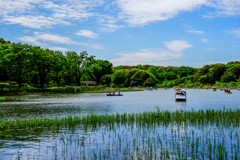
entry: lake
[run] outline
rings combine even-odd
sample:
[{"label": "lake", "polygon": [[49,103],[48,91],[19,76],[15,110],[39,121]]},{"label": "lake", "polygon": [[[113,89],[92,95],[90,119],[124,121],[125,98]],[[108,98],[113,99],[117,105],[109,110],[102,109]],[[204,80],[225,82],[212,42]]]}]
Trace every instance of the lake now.
[{"label": "lake", "polygon": [[4,119],[31,118],[36,117],[61,117],[71,115],[101,114],[130,113],[137,113],[147,111],[154,111],[154,106],[159,106],[159,109],[173,111],[182,109],[184,110],[215,109],[221,109],[224,107],[234,109],[240,108],[240,91],[236,90],[232,90],[233,94],[224,94],[224,91],[216,91],[201,89],[187,89],[187,102],[175,102],[175,92],[172,88],[167,90],[159,89],[159,90],[149,91],[127,92],[123,92],[123,96],[107,97],[105,93],[92,93],[70,94],[61,94],[58,96],[57,94],[41,95],[36,94],[20,96],[11,96],[7,97],[14,100],[13,101],[7,102],[0,102],[0,117]]},{"label": "lake", "polygon": [[[100,124],[78,124],[73,127],[66,126],[55,131],[50,128],[34,131],[26,132],[23,130],[7,130],[4,132],[0,132],[0,159],[37,159],[41,160],[58,159],[170,159],[223,159],[234,159],[240,156],[240,143],[239,124],[235,125],[228,125],[211,120],[207,121],[203,117],[201,121],[190,122],[185,123],[167,122],[144,122],[140,121],[130,122],[115,122]],[[233,94],[226,94],[222,91],[216,91],[200,89],[187,89],[187,102],[175,102],[175,91],[172,89],[165,90],[159,89],[160,90],[136,92],[124,92],[122,97],[107,97],[105,93],[59,94],[47,94],[43,95],[37,94],[18,96],[7,96],[11,101],[0,102],[0,117],[3,119],[16,119],[49,117],[66,117],[70,115],[79,116],[94,114],[100,115],[105,114],[142,113],[146,111],[154,112],[154,106],[158,106],[160,110],[167,110],[171,111],[182,110],[194,110],[207,109],[222,110],[223,108],[235,110],[240,108],[240,91],[232,90]],[[231,122],[226,119],[227,123]]]}]

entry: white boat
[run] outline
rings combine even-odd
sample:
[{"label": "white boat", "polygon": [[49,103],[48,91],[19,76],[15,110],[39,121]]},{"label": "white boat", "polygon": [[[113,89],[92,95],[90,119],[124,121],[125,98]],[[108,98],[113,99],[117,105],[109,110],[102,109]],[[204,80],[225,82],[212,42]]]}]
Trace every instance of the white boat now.
[{"label": "white boat", "polygon": [[176,90],[175,93],[175,100],[178,101],[186,101],[187,96],[186,95],[186,91],[178,90]]}]

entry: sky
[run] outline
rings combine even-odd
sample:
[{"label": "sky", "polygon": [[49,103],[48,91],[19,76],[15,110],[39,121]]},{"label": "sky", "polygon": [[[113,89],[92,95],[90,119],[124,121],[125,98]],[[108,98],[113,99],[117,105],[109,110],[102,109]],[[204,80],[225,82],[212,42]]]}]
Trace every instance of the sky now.
[{"label": "sky", "polygon": [[0,0],[0,37],[11,42],[19,42],[53,50],[58,50],[63,52],[70,51],[80,52],[85,51],[90,55],[94,55],[98,59],[109,60],[114,66],[123,65],[130,65],[147,64],[159,66],[180,66],[201,67],[207,64],[224,63],[240,60],[240,0]]}]

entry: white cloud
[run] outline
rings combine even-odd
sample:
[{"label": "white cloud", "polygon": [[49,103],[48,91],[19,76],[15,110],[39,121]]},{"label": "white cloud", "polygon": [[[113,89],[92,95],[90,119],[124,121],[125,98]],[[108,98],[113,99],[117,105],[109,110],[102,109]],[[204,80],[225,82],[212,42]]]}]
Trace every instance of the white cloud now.
[{"label": "white cloud", "polygon": [[212,51],[216,50],[218,49],[212,48],[206,48],[207,50]]},{"label": "white cloud", "polygon": [[90,44],[79,42],[74,41],[67,37],[65,37],[58,35],[54,35],[46,33],[44,33],[34,32],[35,37],[38,39],[45,41],[50,41],[54,43],[61,44],[77,45],[81,45],[83,46],[92,48],[97,49],[103,49],[103,47],[101,45],[97,44]]},{"label": "white cloud", "polygon": [[77,45],[81,45],[83,46],[92,48],[97,49],[105,49],[99,44],[91,44],[79,42],[74,41],[70,38],[68,37],[64,37],[59,35],[53,34],[44,33],[40,32],[34,32],[34,36],[32,37],[28,36],[24,36],[20,38],[16,38],[26,42],[35,44],[36,45],[44,45],[44,44],[39,42],[39,40],[45,41],[46,42],[50,42],[58,44],[62,44]]},{"label": "white cloud", "polygon": [[111,61],[115,66],[120,65],[129,65],[146,64],[151,64],[157,61],[158,62],[174,59],[177,59],[182,57],[182,54],[178,53],[174,53],[161,49],[143,49],[138,52],[126,53],[120,53],[116,54],[122,56],[118,59],[110,59],[110,63]]},{"label": "white cloud", "polygon": [[113,32],[117,30],[118,29],[126,27],[123,25],[118,25],[117,22],[118,22],[117,18],[116,18],[112,16],[106,15],[99,15],[98,20],[99,25],[100,23],[100,27],[97,28],[101,31],[108,32]]},{"label": "white cloud", "polygon": [[194,10],[194,9],[199,7],[204,4],[207,4],[207,0],[154,0],[117,0],[116,3],[122,11],[122,12],[119,13],[119,18],[122,19],[128,23],[132,26],[143,25],[145,25],[151,22],[162,21],[177,16],[180,12],[185,11],[189,11]]},{"label": "white cloud", "polygon": [[76,34],[75,32],[76,35],[83,36],[90,38],[97,38],[98,36],[98,34],[93,32],[90,30],[79,30]]},{"label": "white cloud", "polygon": [[201,39],[201,42],[208,42],[208,40],[206,39]]},{"label": "white cloud", "polygon": [[48,49],[56,51],[69,51],[69,49],[60,47],[48,47]]},{"label": "white cloud", "polygon": [[181,52],[186,49],[190,47],[192,47],[193,46],[186,41],[176,40],[175,41],[167,42],[163,42],[165,45],[165,47],[172,51],[170,51],[163,49],[159,48],[153,49],[143,49],[138,52],[124,53],[119,53],[116,55],[120,55],[120,58],[116,59],[111,59],[110,62],[112,62],[115,66],[120,65],[129,65],[146,64],[163,65],[168,64],[168,65],[172,64],[176,65],[179,63],[175,61],[170,61],[168,60],[178,59],[182,57],[183,55]]},{"label": "white cloud", "polygon": [[200,68],[204,66],[205,65],[209,65],[218,63],[225,64],[226,64],[230,61],[213,61],[205,62],[207,61],[203,61],[199,62],[195,62],[185,63],[181,65],[186,66],[199,67]]},{"label": "white cloud", "polygon": [[56,35],[45,33],[38,32],[34,32],[35,37],[40,40],[46,41],[50,41],[54,43],[63,44],[69,44],[76,45],[80,43],[74,41],[67,37],[59,36],[61,35]]},{"label": "white cloud", "polygon": [[34,45],[41,46],[45,45],[45,44],[38,41],[38,38],[34,37],[27,36],[23,36],[23,37],[16,38],[18,39],[22,41],[22,42],[26,42]]},{"label": "white cloud", "polygon": [[26,27],[39,29],[43,27],[47,27],[48,28],[52,26],[57,24],[61,24],[70,25],[70,23],[60,19],[56,19],[51,17],[39,16],[33,16],[30,15],[26,16],[17,16],[19,17],[11,16],[5,16],[3,19],[4,22],[8,24],[19,24]]},{"label": "white cloud", "polygon": [[205,31],[200,31],[192,30],[188,30],[187,32],[195,34],[203,34],[204,32]]},{"label": "white cloud", "polygon": [[211,7],[214,7],[216,10],[207,14],[203,16],[205,18],[220,17],[233,16],[240,15],[240,1],[238,0],[209,0],[210,3],[207,4]]},{"label": "white cloud", "polygon": [[[126,26],[120,23],[123,21],[127,23],[131,26],[142,26],[154,22],[161,21],[176,17],[180,12],[192,11],[199,8],[204,5],[214,8],[214,9],[211,13],[207,13],[204,17],[229,16],[233,16],[240,15],[240,0],[117,0],[113,1],[99,0],[57,0],[0,0],[0,22],[6,24],[18,24],[26,27],[38,29],[47,28],[59,25],[70,25],[74,23],[74,21],[84,21],[92,18],[97,21],[99,26],[98,29],[105,32],[113,32]],[[203,31],[188,30],[191,33],[203,34]],[[103,12],[98,12],[100,7],[106,10]]]},{"label": "white cloud", "polygon": [[224,31],[227,33],[233,34],[240,38],[240,28],[236,29],[233,29],[229,31]]},{"label": "white cloud", "polygon": [[83,20],[98,14],[91,11],[93,7],[101,6],[105,2],[102,0],[94,0],[84,1],[72,0],[64,1],[58,0],[54,1],[42,0],[1,0],[0,5],[0,17],[2,17],[3,23],[14,24],[19,24],[26,27],[39,29],[45,27],[51,27],[54,25],[68,25],[72,23],[66,21],[70,19],[77,20]]},{"label": "white cloud", "polygon": [[124,28],[124,26],[122,25],[118,26],[120,25],[112,24],[102,24],[102,27],[99,27],[100,30],[106,32],[113,32],[117,30],[117,29]]},{"label": "white cloud", "polygon": [[173,40],[175,41],[167,42],[162,42],[166,45],[164,46],[170,50],[177,52],[181,52],[186,49],[191,47],[194,45],[189,44],[188,41],[178,40]]}]

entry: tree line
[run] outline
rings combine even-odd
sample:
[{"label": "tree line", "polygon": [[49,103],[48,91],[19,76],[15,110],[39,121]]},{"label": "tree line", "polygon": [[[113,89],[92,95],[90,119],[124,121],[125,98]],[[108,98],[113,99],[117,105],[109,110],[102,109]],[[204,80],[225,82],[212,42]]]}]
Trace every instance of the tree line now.
[{"label": "tree line", "polygon": [[20,89],[23,83],[33,84],[38,85],[42,88],[51,81],[56,83],[58,85],[62,83],[68,84],[75,83],[80,86],[82,80],[93,80],[99,83],[102,76],[106,74],[112,74],[112,65],[109,61],[103,60],[99,60],[95,59],[95,56],[88,56],[88,53],[85,51],[78,53],[73,51],[69,51],[64,54],[60,51],[53,51],[48,49],[44,49],[38,46],[33,46],[26,44],[16,43],[12,43],[1,38],[0,41],[0,81],[16,81]]},{"label": "tree line", "polygon": [[148,65],[126,66],[119,66],[113,67],[113,64],[106,60],[101,60],[95,59],[95,56],[89,56],[87,52],[85,51],[79,53],[72,51],[68,51],[64,53],[60,51],[54,51],[36,46],[32,46],[27,44],[16,43],[12,43],[1,38],[0,39],[0,81],[16,81],[20,89],[23,83],[38,85],[43,88],[46,84],[53,83],[59,86],[59,85],[64,84],[68,85],[73,84],[81,85],[81,81],[86,81],[90,80],[95,81],[99,84],[115,87],[144,86],[171,87],[175,86],[196,87],[206,85],[218,85],[229,83],[236,84],[234,85],[240,84],[239,75],[240,77],[240,61],[231,62],[224,64],[217,63],[217,64],[206,65],[201,68],[196,68],[183,66],[179,67],[168,66],[168,67]]}]

